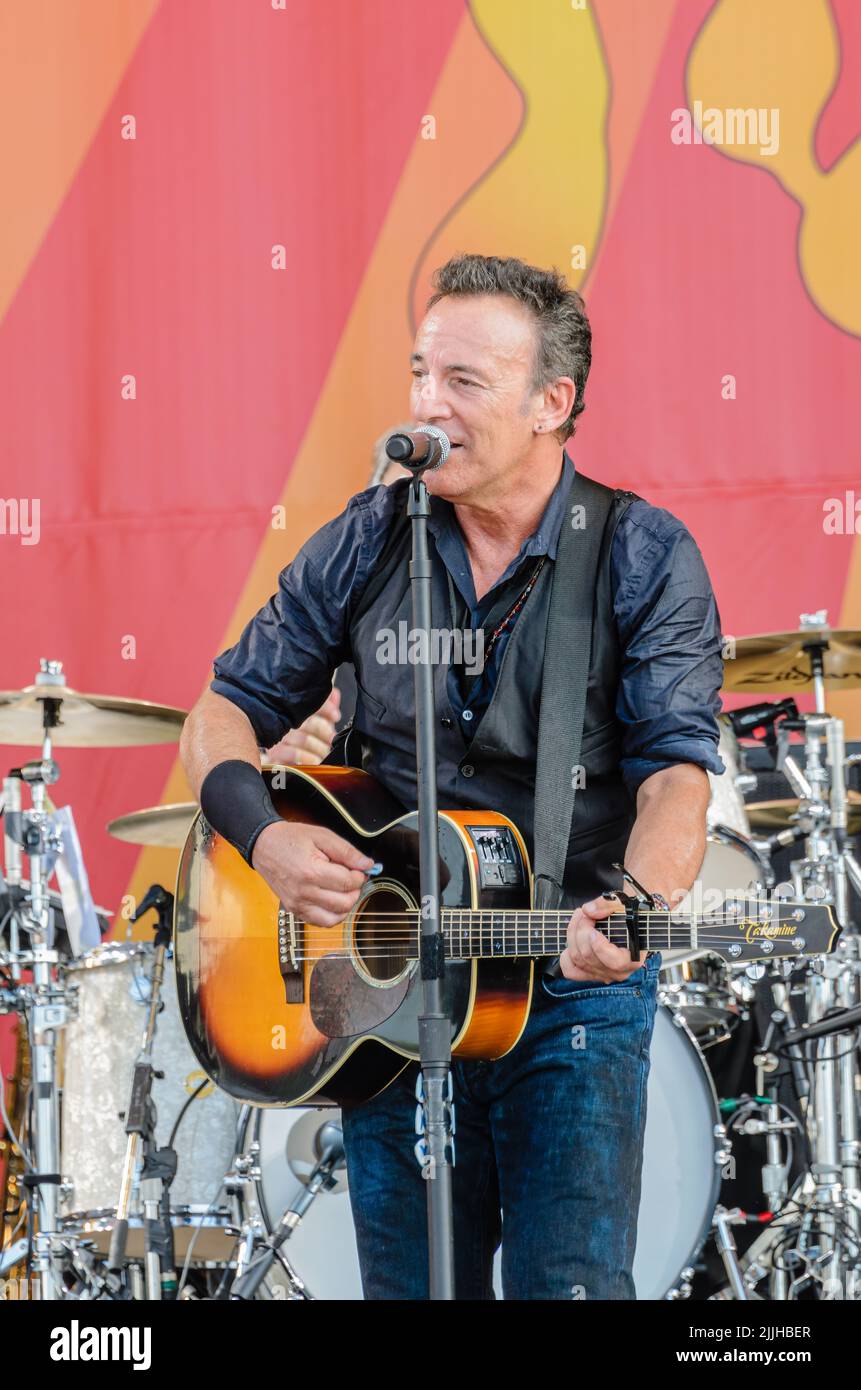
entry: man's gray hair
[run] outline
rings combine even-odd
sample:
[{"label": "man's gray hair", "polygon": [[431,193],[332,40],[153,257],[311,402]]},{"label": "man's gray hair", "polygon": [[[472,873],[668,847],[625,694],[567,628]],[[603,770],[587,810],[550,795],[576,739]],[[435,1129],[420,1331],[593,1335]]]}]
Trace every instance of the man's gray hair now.
[{"label": "man's gray hair", "polygon": [[428,310],[443,298],[450,296],[507,295],[528,308],[536,318],[537,342],[531,389],[536,392],[561,377],[570,377],[576,385],[576,398],[570,415],[556,430],[557,437],[564,443],[574,432],[574,421],[586,406],[583,397],[591,363],[591,329],[582,297],[570,287],[561,272],[534,267],[516,258],[489,257],[476,254],[464,254],[452,258],[434,272],[431,282],[435,291],[426,304]]}]

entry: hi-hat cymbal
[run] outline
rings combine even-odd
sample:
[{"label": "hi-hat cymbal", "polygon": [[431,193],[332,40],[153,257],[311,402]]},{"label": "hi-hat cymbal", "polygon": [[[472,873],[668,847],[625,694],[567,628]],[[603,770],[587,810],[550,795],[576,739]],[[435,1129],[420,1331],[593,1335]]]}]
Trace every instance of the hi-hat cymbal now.
[{"label": "hi-hat cymbal", "polygon": [[185,802],[147,808],[115,818],[107,824],[107,830],[114,837],[132,844],[168,848],[181,848],[184,844],[190,827],[199,808],[195,802]]},{"label": "hi-hat cymbal", "polygon": [[735,641],[734,652],[726,661],[723,688],[729,692],[753,693],[792,692],[814,688],[811,647],[821,647],[825,687],[838,690],[861,687],[861,630],[833,630],[826,626],[812,626],[789,632],[764,634],[740,638]]},{"label": "hi-hat cymbal", "polygon": [[43,737],[43,699],[60,700],[59,724],[51,730],[52,741],[58,747],[124,747],[178,742],[187,711],[178,708],[130,698],[80,693],[66,685],[29,685],[21,690],[0,692],[0,744],[33,747],[41,745]]},{"label": "hi-hat cymbal", "polygon": [[[793,823],[791,818],[798,813],[800,804],[798,800],[792,798],[749,803],[745,806],[752,829],[756,832],[774,833],[786,829]],[[850,791],[847,794],[847,826],[849,835],[861,834],[861,793]]]}]

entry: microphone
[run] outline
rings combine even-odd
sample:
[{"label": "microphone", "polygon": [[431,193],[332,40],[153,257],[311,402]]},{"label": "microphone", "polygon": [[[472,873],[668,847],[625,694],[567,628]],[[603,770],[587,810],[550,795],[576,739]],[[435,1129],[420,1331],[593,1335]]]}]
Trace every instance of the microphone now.
[{"label": "microphone", "polygon": [[754,735],[755,730],[762,727],[767,729],[780,719],[786,717],[795,719],[799,716],[796,702],[791,698],[776,702],[764,702],[728,712],[727,717],[737,736]]},{"label": "microphone", "polygon": [[389,459],[415,471],[422,469],[433,470],[443,465],[449,456],[451,445],[448,436],[440,429],[431,425],[421,425],[413,432],[399,432],[389,437],[386,442],[385,451]]}]

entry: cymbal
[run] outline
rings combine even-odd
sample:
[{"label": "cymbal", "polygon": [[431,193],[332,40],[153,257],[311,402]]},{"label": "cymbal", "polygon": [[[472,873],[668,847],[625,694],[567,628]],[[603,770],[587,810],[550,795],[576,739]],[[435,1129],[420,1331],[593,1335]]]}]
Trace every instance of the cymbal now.
[{"label": "cymbal", "polygon": [[[786,829],[792,824],[791,817],[798,812],[800,804],[798,800],[792,798],[749,803],[745,806],[751,826],[754,831],[772,833]],[[850,835],[861,834],[861,793],[850,791],[847,794],[847,828]]]},{"label": "cymbal", "polygon": [[[105,828],[114,837],[129,843],[145,846],[168,848],[183,848],[188,831],[199,808],[196,802],[191,801],[144,808],[113,819]],[[261,765],[264,771],[295,766],[291,764],[272,763],[263,758]]]},{"label": "cymbal", "polygon": [[819,644],[826,646],[822,653],[825,687],[839,691],[861,687],[861,630],[833,630],[826,626],[810,627],[794,631],[750,636],[735,640],[734,655],[726,659],[723,688],[727,691],[746,693],[792,692],[812,689],[814,684],[809,646]]},{"label": "cymbal", "polygon": [[47,697],[61,701],[59,725],[50,732],[55,746],[75,747],[125,747],[178,742],[187,711],[178,708],[130,698],[81,693],[64,685],[31,685],[18,690],[0,692],[0,744],[38,747],[43,742],[42,700]]},{"label": "cymbal", "polygon": [[195,802],[185,802],[147,808],[123,815],[110,821],[106,828],[112,836],[131,844],[169,848],[181,848],[184,844],[190,827],[199,808]]}]

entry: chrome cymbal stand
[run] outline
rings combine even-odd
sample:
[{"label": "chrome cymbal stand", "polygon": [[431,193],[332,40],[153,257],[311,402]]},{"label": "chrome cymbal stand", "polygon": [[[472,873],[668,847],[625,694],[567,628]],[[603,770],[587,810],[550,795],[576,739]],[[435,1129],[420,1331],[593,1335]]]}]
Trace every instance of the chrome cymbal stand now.
[{"label": "chrome cymbal stand", "polygon": [[[67,1022],[66,994],[57,980],[58,953],[52,949],[53,922],[48,883],[61,842],[52,828],[46,805],[46,786],[56,781],[60,772],[52,756],[52,730],[59,721],[61,701],[51,697],[51,687],[63,682],[59,663],[43,661],[35,684],[44,688],[42,758],[23,764],[4,779],[4,827],[7,877],[14,888],[20,886],[22,854],[29,860],[29,887],[15,912],[12,929],[13,980],[21,981],[21,969],[32,969],[32,984],[18,984],[18,1002],[27,1022],[32,1070],[34,1171],[26,1174],[23,1182],[30,1189],[35,1220],[34,1263],[43,1300],[56,1300],[64,1295],[54,1248],[58,1235],[58,1190],[60,1183],[59,1102],[56,1055],[58,1032]],[[30,787],[31,810],[21,810],[21,784]],[[21,929],[29,936],[29,949],[21,949]]]},{"label": "chrome cymbal stand", "polygon": [[[858,1070],[855,1030],[830,1029],[792,1049],[794,1070],[805,1052],[810,1088],[802,1106],[811,1152],[811,1166],[795,1197],[797,1243],[786,1254],[787,1240],[781,1242],[783,1267],[772,1266],[772,1295],[789,1297],[802,1280],[786,1278],[793,1265],[822,1286],[823,1296],[856,1298],[861,1290],[861,1170],[859,1163]],[[817,712],[785,721],[778,733],[778,763],[800,800],[796,823],[805,831],[805,855],[790,865],[793,889],[797,898],[831,903],[844,932],[835,954],[815,963],[806,980],[807,1027],[813,1027],[858,1004],[861,973],[861,938],[850,917],[850,887],[861,897],[861,869],[847,837],[847,774],[850,763],[846,756],[843,721],[825,714],[821,651],[810,652],[816,684]],[[801,763],[790,750],[789,733],[801,731],[804,741]],[[781,1235],[786,1236],[790,1225],[782,1224]]]}]

